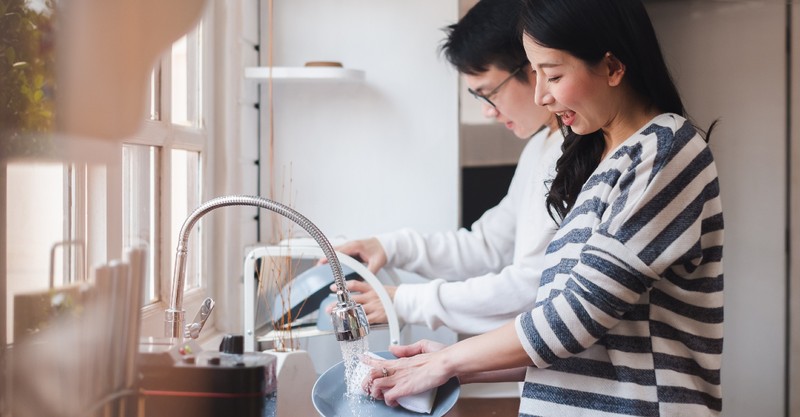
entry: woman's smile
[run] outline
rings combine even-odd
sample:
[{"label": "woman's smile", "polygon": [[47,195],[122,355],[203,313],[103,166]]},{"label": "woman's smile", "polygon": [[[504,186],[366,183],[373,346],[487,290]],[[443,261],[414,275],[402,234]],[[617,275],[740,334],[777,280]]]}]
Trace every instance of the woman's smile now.
[{"label": "woman's smile", "polygon": [[572,111],[568,111],[557,112],[556,114],[561,120],[563,124],[567,126],[571,126],[574,122],[576,117],[576,113]]}]

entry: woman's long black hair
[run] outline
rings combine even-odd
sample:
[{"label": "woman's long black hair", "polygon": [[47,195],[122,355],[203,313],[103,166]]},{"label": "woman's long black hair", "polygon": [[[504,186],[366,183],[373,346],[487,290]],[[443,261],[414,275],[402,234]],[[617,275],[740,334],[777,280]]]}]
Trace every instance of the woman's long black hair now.
[{"label": "woman's long black hair", "polygon": [[[625,80],[645,101],[647,105],[661,113],[674,113],[686,117],[684,106],[663,58],[659,44],[647,12],[640,0],[523,0],[524,4],[521,16],[520,24],[525,36],[529,36],[536,43],[545,47],[564,51],[591,65],[598,64],[609,51],[626,66]],[[563,219],[573,206],[582,187],[599,164],[605,145],[602,131],[579,136],[562,124],[565,138],[562,148],[563,152],[556,165],[557,173],[551,184],[546,203],[551,214]]]}]

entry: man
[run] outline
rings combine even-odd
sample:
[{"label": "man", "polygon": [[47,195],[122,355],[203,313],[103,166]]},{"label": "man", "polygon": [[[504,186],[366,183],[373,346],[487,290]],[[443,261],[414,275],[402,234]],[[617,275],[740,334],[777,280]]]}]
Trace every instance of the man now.
[{"label": "man", "polygon": [[[539,262],[557,226],[546,209],[545,198],[562,140],[554,115],[534,103],[535,76],[527,59],[517,27],[517,18],[520,8],[518,0],[481,0],[457,23],[445,29],[448,35],[441,48],[447,58],[462,74],[471,94],[482,102],[483,114],[503,124],[519,138],[530,139],[521,156],[507,195],[499,204],[485,213],[471,228],[425,235],[408,229],[342,244],[337,250],[366,262],[369,270],[376,272],[385,265],[413,272],[432,279],[430,283],[387,286],[387,291],[392,298],[399,318],[406,323],[425,324],[433,329],[443,325],[461,333],[476,334],[492,330],[533,306],[541,274]],[[365,282],[351,281],[347,283],[355,301],[362,304],[371,323],[386,322],[386,315],[376,293]]]}]

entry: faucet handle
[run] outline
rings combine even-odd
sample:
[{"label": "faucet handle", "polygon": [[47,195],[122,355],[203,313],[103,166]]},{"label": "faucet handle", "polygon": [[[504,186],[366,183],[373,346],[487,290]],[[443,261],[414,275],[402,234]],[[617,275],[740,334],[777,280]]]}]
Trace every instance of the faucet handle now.
[{"label": "faucet handle", "polygon": [[215,305],[213,299],[209,297],[202,302],[200,309],[194,318],[193,322],[186,325],[184,331],[184,337],[186,338],[197,339],[206,321],[210,315]]}]

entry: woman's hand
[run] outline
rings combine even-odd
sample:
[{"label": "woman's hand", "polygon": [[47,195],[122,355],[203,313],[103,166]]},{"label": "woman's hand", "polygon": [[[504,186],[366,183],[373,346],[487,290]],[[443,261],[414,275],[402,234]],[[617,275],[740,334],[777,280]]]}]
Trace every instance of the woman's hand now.
[{"label": "woman's hand", "polygon": [[395,406],[398,398],[418,393],[440,386],[456,375],[462,383],[501,381],[523,381],[528,366],[534,366],[532,359],[524,349],[517,335],[515,321],[510,321],[504,325],[490,332],[468,338],[452,345],[445,347],[438,343],[423,340],[412,345],[391,347],[391,351],[400,359],[388,361],[366,358],[362,361],[373,368],[362,383],[363,389],[376,399],[383,398],[387,405]]},{"label": "woman's hand", "polygon": [[[387,323],[388,321],[387,315],[377,293],[370,284],[362,281],[352,280],[347,280],[346,285],[347,289],[350,293],[351,299],[355,302],[362,305],[368,321],[370,324]],[[392,301],[397,287],[393,286],[384,286],[384,287]],[[329,314],[337,304],[334,302],[326,307],[326,310]],[[331,291],[337,291],[335,284],[330,286]]]},{"label": "woman's hand", "polygon": [[419,354],[437,352],[447,347],[445,344],[425,339],[422,339],[410,345],[393,345],[389,346],[390,352],[398,358],[415,356]]},{"label": "woman's hand", "polygon": [[[364,357],[362,361],[373,368],[363,382],[362,389],[375,399],[383,399],[386,404],[393,407],[397,406],[399,398],[419,393],[443,385],[453,376],[453,372],[448,367],[448,361],[444,349],[430,353],[420,353],[414,356],[400,358],[396,360],[381,360],[368,357]],[[409,352],[419,349],[430,348],[436,349],[443,347],[433,342],[429,344],[418,343],[414,345],[399,348],[410,348]]]},{"label": "woman's hand", "polygon": [[[479,382],[515,382],[524,381],[524,379],[527,367],[524,366],[516,368],[463,374],[457,374],[460,385]],[[447,347],[447,345],[437,342],[424,339],[409,345],[393,345],[389,347],[390,352],[399,358],[413,356],[424,353],[430,353],[439,351]]]}]

